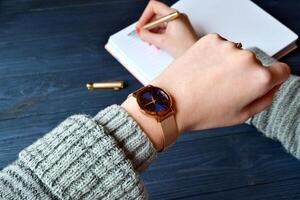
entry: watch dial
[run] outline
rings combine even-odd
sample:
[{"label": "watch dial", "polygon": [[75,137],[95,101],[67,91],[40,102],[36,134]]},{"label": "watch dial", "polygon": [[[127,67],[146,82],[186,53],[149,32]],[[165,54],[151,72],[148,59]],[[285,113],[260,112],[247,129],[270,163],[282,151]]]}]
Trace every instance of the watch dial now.
[{"label": "watch dial", "polygon": [[167,113],[170,109],[170,99],[168,95],[162,90],[160,88],[155,87],[151,87],[147,88],[139,95],[140,105],[142,109],[151,113],[154,113],[158,115],[162,116]]}]

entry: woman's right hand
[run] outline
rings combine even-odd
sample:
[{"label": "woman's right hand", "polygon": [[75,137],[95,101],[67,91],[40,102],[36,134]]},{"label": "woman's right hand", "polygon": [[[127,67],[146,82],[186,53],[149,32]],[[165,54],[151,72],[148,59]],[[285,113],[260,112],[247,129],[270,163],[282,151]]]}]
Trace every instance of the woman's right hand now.
[{"label": "woman's right hand", "polygon": [[152,30],[148,30],[142,29],[143,26],[152,20],[169,14],[175,11],[175,9],[171,8],[164,4],[155,0],[151,0],[140,18],[137,24],[137,32],[142,40],[151,44],[159,48],[164,50],[169,53],[175,58],[180,56],[195,43],[199,39],[192,26],[188,18],[185,14],[181,14],[179,18],[169,22],[166,26],[162,24],[159,28],[155,28]]}]

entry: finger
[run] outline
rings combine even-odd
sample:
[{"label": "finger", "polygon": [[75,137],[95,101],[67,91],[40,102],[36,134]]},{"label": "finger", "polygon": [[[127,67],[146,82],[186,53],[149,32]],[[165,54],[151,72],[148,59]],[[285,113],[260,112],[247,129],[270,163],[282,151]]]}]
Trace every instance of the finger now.
[{"label": "finger", "polygon": [[162,34],[166,32],[166,29],[164,28],[160,28],[156,33]]},{"label": "finger", "polygon": [[276,92],[279,90],[280,86],[281,85],[277,85],[265,95],[256,100],[250,104],[245,108],[245,111],[249,117],[251,117],[267,108],[268,107],[272,104],[273,98]]},{"label": "finger", "polygon": [[267,68],[266,68],[271,74],[271,83],[270,88],[276,87],[275,86],[280,84],[287,80],[291,72],[289,67],[288,65],[284,63],[278,63],[280,62],[273,64],[271,67]]},{"label": "finger", "polygon": [[137,27],[141,28],[143,26],[150,21],[153,17],[153,16],[158,15],[165,15],[169,14],[175,10],[162,3],[155,0],[151,0],[144,11],[137,24]]},{"label": "finger", "polygon": [[161,32],[167,28],[161,27],[156,27],[152,29],[151,28],[151,32],[156,33],[163,33]]},{"label": "finger", "polygon": [[163,37],[164,37],[162,34],[154,33],[150,31],[142,29],[140,33],[140,38],[144,41],[152,44],[159,48],[162,48],[163,41]]}]

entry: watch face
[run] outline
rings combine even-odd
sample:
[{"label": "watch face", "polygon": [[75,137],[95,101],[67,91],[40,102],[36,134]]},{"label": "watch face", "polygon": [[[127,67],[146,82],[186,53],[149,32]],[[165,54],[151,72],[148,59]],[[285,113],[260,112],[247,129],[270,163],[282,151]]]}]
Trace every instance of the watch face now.
[{"label": "watch face", "polygon": [[137,99],[138,99],[139,106],[145,111],[150,114],[154,115],[163,116],[167,114],[171,108],[171,100],[169,96],[166,92],[159,88],[152,86],[150,86],[143,89],[139,94]]}]

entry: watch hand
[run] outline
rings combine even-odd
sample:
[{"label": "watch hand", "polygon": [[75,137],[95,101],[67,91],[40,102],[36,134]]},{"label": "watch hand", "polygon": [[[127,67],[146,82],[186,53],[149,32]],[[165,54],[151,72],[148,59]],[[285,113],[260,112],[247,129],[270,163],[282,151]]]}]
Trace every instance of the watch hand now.
[{"label": "watch hand", "polygon": [[150,102],[144,105],[145,106],[149,105],[156,102],[151,101],[150,101]]}]

